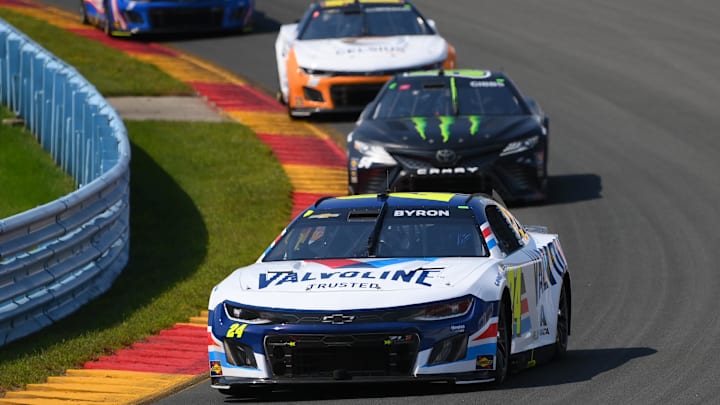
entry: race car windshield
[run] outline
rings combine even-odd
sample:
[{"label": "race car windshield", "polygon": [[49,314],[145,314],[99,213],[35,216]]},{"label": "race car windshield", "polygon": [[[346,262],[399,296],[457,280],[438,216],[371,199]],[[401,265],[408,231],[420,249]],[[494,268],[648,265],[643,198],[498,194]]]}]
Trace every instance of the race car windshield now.
[{"label": "race car windshield", "polygon": [[461,78],[449,78],[445,77],[422,81],[416,80],[391,83],[384,92],[377,104],[373,115],[374,119],[391,119],[417,117],[426,117],[456,115],[466,116],[471,115],[521,115],[527,113],[516,92],[503,79],[484,80]]},{"label": "race car windshield", "polygon": [[365,7],[331,8],[318,10],[313,13],[302,29],[299,39],[304,40],[324,39],[354,37],[369,37],[407,35],[434,35],[433,31],[422,17],[411,7],[386,6],[382,7]]},{"label": "race car windshield", "polygon": [[[419,209],[413,208],[403,209],[391,208],[383,218],[377,238],[371,238],[380,211],[365,211],[359,216],[353,211],[314,212],[313,214],[295,221],[269,251],[262,261],[363,258],[370,257],[386,258],[401,257],[478,257],[489,256],[486,247],[470,210],[464,209]],[[370,239],[375,246],[367,246]]]}]

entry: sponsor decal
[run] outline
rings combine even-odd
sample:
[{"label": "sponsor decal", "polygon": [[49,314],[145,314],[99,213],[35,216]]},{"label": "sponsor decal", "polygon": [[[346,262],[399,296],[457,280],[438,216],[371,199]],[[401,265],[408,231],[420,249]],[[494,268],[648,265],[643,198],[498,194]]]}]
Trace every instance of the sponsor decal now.
[{"label": "sponsor decal", "polygon": [[213,360],[215,361],[210,361],[210,372],[211,376],[222,376],[222,369],[221,362],[219,361]]},{"label": "sponsor decal", "polygon": [[[375,54],[379,53],[395,55],[405,53],[406,51],[406,46],[386,45],[368,45],[370,46],[358,47],[349,47],[337,48],[335,51],[336,56],[346,56],[370,54]],[[352,44],[356,41],[354,38],[343,41],[348,44]]]},{"label": "sponsor decal", "polygon": [[544,305],[541,305],[540,312],[540,322],[539,335],[542,336],[549,335],[550,333],[547,323],[547,321],[544,309]]},{"label": "sponsor decal", "polygon": [[431,281],[439,270],[431,269],[415,269],[413,270],[378,271],[358,271],[354,270],[344,271],[293,273],[260,273],[258,280],[258,289],[281,286],[285,284],[293,284],[302,283],[306,284],[306,290],[350,289],[381,289],[377,281],[382,280],[394,281],[402,283],[432,287]]},{"label": "sponsor decal", "polygon": [[423,140],[427,140],[428,121],[431,119],[436,119],[439,121],[438,126],[443,143],[447,143],[449,141],[451,132],[449,129],[455,125],[467,126],[469,122],[469,128],[467,129],[467,133],[472,136],[476,135],[478,133],[482,119],[480,116],[472,115],[459,120],[455,117],[451,116],[443,116],[434,118],[418,117],[412,117],[411,120],[414,123],[415,129]]},{"label": "sponsor decal", "polygon": [[496,80],[498,81],[471,81],[470,83],[470,87],[481,88],[494,88],[505,87],[505,85],[504,80],[500,79]]},{"label": "sponsor decal", "polygon": [[476,369],[494,369],[494,356],[492,355],[479,355],[476,359]]},{"label": "sponsor decal", "polygon": [[461,325],[451,325],[450,327],[450,331],[453,332],[464,332],[466,327],[465,326],[464,324],[459,324]]},{"label": "sponsor decal", "polygon": [[546,284],[548,281],[550,285],[555,285],[559,282],[556,277],[561,278],[565,270],[567,263],[558,243],[552,242],[547,245],[540,248],[536,251],[527,252],[533,260],[538,260],[547,280],[543,280]]},{"label": "sponsor decal", "polygon": [[394,210],[393,216],[398,217],[450,217],[450,210],[425,210],[419,209],[417,210]]},{"label": "sponsor decal", "polygon": [[474,174],[479,172],[479,167],[465,167],[443,168],[437,168],[434,167],[430,168],[422,168],[416,170],[416,174],[422,176],[429,175],[439,175],[462,174]]}]

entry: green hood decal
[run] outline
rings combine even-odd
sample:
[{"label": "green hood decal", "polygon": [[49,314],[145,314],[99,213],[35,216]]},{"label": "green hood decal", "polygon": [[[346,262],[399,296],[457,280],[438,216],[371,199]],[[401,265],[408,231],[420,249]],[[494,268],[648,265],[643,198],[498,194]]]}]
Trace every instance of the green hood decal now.
[{"label": "green hood decal", "polygon": [[479,116],[469,116],[468,119],[469,120],[471,124],[470,131],[470,135],[472,136],[476,135],[479,129],[482,118]]},{"label": "green hood decal", "polygon": [[412,120],[415,125],[415,128],[420,135],[423,140],[427,139],[426,138],[426,134],[425,131],[427,124],[427,122],[425,118],[421,117],[413,117]]},{"label": "green hood decal", "polygon": [[440,121],[440,126],[441,134],[443,139],[443,143],[447,143],[449,139],[450,135],[450,127],[455,121],[455,117],[443,116],[439,117]]},{"label": "green hood decal", "polygon": [[460,118],[452,116],[443,116],[435,118],[413,117],[411,119],[414,124],[416,130],[423,140],[427,140],[427,133],[428,121],[436,119],[440,121],[438,125],[443,143],[447,143],[450,139],[450,128],[454,125],[464,124],[466,119],[469,123],[468,133],[471,136],[478,134],[482,118],[483,117],[474,115]]}]

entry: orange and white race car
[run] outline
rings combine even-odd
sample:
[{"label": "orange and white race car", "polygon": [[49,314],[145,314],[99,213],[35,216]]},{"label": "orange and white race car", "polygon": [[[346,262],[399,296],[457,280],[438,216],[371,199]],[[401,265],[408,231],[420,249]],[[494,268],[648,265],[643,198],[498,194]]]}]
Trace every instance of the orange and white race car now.
[{"label": "orange and white race car", "polygon": [[433,21],[424,17],[415,6],[405,0],[328,0],[313,2],[298,23],[281,25],[275,46],[279,85],[278,99],[287,105],[291,116],[307,116],[317,112],[358,112],[373,99],[384,83],[395,74],[408,71],[444,68],[449,69],[454,68],[456,61],[455,50],[437,31]]}]

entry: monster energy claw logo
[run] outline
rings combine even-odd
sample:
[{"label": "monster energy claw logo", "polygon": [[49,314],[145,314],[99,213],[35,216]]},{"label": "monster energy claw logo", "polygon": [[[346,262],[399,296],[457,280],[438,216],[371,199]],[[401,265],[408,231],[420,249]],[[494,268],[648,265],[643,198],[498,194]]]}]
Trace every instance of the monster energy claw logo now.
[{"label": "monster energy claw logo", "polygon": [[[447,143],[450,139],[451,132],[450,128],[454,125],[469,125],[468,131],[470,136],[474,136],[478,133],[482,119],[482,116],[473,115],[464,117],[466,119],[458,121],[457,118],[449,116],[436,117],[440,121],[437,127],[440,129],[440,134],[443,143]],[[427,131],[430,118],[420,117],[412,117],[411,119],[417,132],[423,140],[427,140]]]}]

